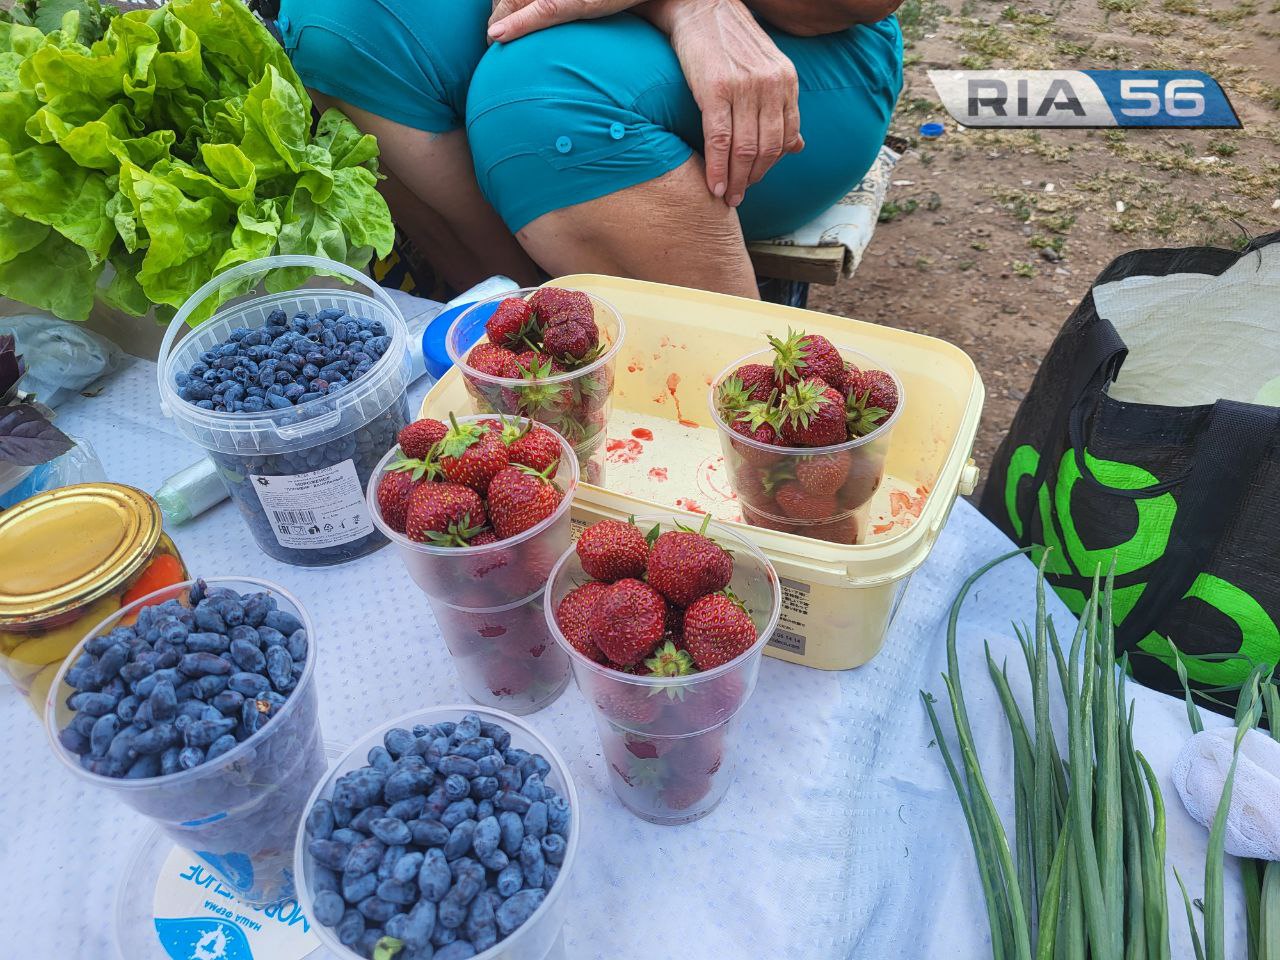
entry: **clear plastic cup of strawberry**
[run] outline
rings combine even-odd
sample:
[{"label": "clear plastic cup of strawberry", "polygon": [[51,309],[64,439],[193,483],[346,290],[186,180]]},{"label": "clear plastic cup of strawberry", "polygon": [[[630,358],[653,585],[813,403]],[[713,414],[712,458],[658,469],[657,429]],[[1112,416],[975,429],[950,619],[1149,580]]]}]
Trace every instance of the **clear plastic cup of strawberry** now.
[{"label": "clear plastic cup of strawberry", "polygon": [[[566,550],[550,576],[544,608],[550,633],[570,660],[577,685],[592,708],[611,784],[624,806],[643,819],[657,824],[681,824],[707,816],[725,797],[736,771],[738,732],[744,709],[754,690],[764,649],[776,627],[781,609],[780,581],[770,561],[755,545],[720,524],[710,523],[704,533],[732,554],[733,572],[728,587],[744,605],[758,632],[755,643],[737,657],[713,669],[680,676],[661,676],[626,673],[591,659],[572,646],[556,622],[555,609],[571,590],[589,581],[575,549]],[[636,524],[646,532],[656,524],[664,532],[689,523],[688,515],[665,514],[636,518]]]},{"label": "clear plastic cup of strawberry", "polygon": [[[446,349],[451,362],[460,370],[475,411],[525,417],[547,425],[563,435],[576,450],[595,449],[604,434],[611,410],[615,360],[625,335],[625,323],[616,309],[603,299],[581,291],[570,291],[583,305],[583,321],[594,325],[596,342],[582,359],[556,350],[532,350],[533,345],[547,346],[535,328],[524,339],[497,344],[515,355],[516,365],[505,355],[480,359],[490,343],[486,326],[504,301],[515,299],[536,302],[533,298],[551,288],[526,288],[478,302],[458,316],[446,334]],[[581,353],[577,344],[552,342],[551,348],[565,347]]]},{"label": "clear plastic cup of strawberry", "polygon": [[[529,529],[510,538],[477,546],[448,546],[414,541],[386,524],[376,497],[379,484],[389,465],[403,456],[398,446],[387,452],[373,472],[366,493],[368,507],[375,524],[395,545],[413,582],[426,594],[465,691],[477,702],[519,714],[531,713],[554,701],[569,683],[569,661],[548,637],[541,611],[546,584],[556,561],[573,540],[569,509],[579,480],[579,465],[574,451],[564,438],[557,435],[561,456],[550,478],[563,493],[556,511]],[[491,418],[483,415],[456,418],[461,425]],[[524,428],[530,421],[507,417],[507,423]]]},{"label": "clear plastic cup of strawberry", "polygon": [[835,345],[843,360],[863,371],[882,371],[892,379],[898,403],[871,431],[840,443],[820,446],[790,446],[762,442],[733,429],[719,401],[721,385],[745,364],[771,365],[775,354],[771,347],[743,356],[725,368],[712,382],[707,400],[718,431],[731,487],[738,498],[746,524],[841,544],[863,543],[867,537],[872,499],[882,483],[894,429],[906,402],[901,381],[885,365],[853,349]]}]

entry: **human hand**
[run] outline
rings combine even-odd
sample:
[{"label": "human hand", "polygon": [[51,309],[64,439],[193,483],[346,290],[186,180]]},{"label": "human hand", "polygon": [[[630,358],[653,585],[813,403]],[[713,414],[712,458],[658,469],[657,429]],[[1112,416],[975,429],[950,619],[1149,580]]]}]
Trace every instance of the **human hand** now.
[{"label": "human hand", "polygon": [[740,0],[699,0],[680,4],[670,20],[671,41],[703,117],[704,155],[708,188],[734,208],[742,202],[747,188],[760,180],[783,155],[803,150],[798,103],[798,78],[793,64],[778,48]]},{"label": "human hand", "polygon": [[536,31],[558,24],[579,20],[601,18],[636,6],[643,0],[495,0],[492,15],[489,22],[488,37],[490,41],[509,42]]}]

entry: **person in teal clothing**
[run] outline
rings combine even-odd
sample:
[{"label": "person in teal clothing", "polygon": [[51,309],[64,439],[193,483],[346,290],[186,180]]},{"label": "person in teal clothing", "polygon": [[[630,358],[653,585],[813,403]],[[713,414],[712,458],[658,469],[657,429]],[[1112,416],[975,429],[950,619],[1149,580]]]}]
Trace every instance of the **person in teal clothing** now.
[{"label": "person in teal clothing", "polygon": [[880,150],[902,82],[902,39],[893,11],[901,0],[407,0],[283,0],[276,26],[297,70],[321,106],[335,105],[381,142],[388,200],[398,224],[453,285],[462,288],[496,271],[535,284],[539,267],[552,275],[587,272],[621,275],[754,297],[757,292],[745,242],[789,233],[832,205],[861,180]]}]

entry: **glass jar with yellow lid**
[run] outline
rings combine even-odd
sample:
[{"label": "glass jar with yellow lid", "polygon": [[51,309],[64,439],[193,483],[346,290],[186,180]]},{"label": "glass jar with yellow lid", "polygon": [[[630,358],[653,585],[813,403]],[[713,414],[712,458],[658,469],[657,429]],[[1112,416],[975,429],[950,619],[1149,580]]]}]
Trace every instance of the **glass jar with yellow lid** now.
[{"label": "glass jar with yellow lid", "polygon": [[64,659],[91,628],[126,604],[166,586],[187,581],[188,574],[177,548],[162,528],[161,510],[148,494],[127,485],[99,482],[73,485],[38,494],[0,512],[0,667],[41,715],[50,685]]}]

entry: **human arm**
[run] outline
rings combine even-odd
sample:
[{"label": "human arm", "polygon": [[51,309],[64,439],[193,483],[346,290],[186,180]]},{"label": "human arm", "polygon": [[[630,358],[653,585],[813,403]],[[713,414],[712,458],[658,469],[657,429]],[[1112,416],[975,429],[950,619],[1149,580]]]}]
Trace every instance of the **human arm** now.
[{"label": "human arm", "polygon": [[873,23],[892,15],[904,0],[743,0],[750,9],[779,30],[798,36],[815,36],[839,32],[859,24]]}]

